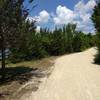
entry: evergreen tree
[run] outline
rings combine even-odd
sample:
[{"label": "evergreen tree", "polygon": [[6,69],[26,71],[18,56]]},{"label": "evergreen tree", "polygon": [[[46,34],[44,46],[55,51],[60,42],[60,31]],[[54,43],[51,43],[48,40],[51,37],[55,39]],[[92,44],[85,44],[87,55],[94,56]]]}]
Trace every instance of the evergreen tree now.
[{"label": "evergreen tree", "polygon": [[[0,46],[1,46],[0,48],[2,52],[2,69],[4,74],[5,66],[5,49],[10,48],[8,49],[12,48],[10,49],[15,48],[19,48],[23,41],[21,41],[25,39],[23,39],[24,37],[24,32],[22,32],[23,30],[23,25],[25,24],[25,20],[28,14],[28,10],[26,8],[25,9],[23,4],[24,0],[0,0]],[[29,0],[30,4],[33,0]]]},{"label": "evergreen tree", "polygon": [[92,19],[94,23],[95,29],[96,27],[97,35],[96,33],[97,37],[96,35],[97,39],[96,37],[97,42],[96,42],[98,49],[98,53],[96,57],[95,62],[100,63],[100,0],[97,5],[94,9],[94,12],[92,16]]}]

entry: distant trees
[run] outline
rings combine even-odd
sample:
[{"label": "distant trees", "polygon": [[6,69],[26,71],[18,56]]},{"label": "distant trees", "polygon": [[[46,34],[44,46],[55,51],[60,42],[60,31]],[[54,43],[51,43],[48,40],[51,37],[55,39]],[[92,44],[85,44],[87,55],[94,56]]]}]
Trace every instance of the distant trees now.
[{"label": "distant trees", "polygon": [[76,25],[72,24],[67,24],[69,25],[65,25],[64,27],[59,29],[55,29],[55,30],[52,34],[53,40],[51,44],[51,48],[52,54],[56,55],[60,55],[66,53],[79,52],[84,50],[94,45],[93,41],[94,37],[93,35],[89,34],[85,34],[81,32],[76,31]]},{"label": "distant trees", "polygon": [[97,34],[96,35],[96,44],[98,48],[98,53],[95,60],[96,63],[100,63],[100,0],[97,5],[94,9],[94,12],[92,16],[92,19],[94,23],[94,25],[96,29]]},{"label": "distant trees", "polygon": [[[19,50],[18,54],[18,56],[20,52],[20,55],[24,54],[26,55],[22,57],[24,58],[18,59],[21,61],[22,59],[25,60],[29,60],[35,58],[35,59],[38,58],[42,58],[46,56],[53,55],[61,55],[67,53],[79,52],[84,50],[88,48],[93,46],[94,45],[93,38],[94,40],[94,36],[90,34],[85,34],[81,32],[76,31],[76,25],[72,24],[67,24],[69,25],[65,25],[61,28],[54,28],[56,29],[52,32],[48,29],[42,29],[41,27],[40,33],[32,32],[29,39],[28,40],[28,45],[26,49],[24,47],[24,51],[23,48],[21,53]],[[16,52],[15,54],[17,54]]]},{"label": "distant trees", "polygon": [[[84,50],[94,45],[94,36],[90,34],[85,34],[81,32],[76,31],[76,25],[72,24],[65,25],[61,28],[55,28],[55,30],[53,32],[48,29],[44,28],[45,29],[41,28],[39,33],[35,32],[34,29],[33,25],[32,25],[31,29],[32,28],[30,32],[28,29],[29,27],[30,25],[31,26],[30,23],[27,22],[27,24],[24,24],[23,28],[20,29],[24,30],[21,32],[24,32],[22,36],[23,37],[21,40],[20,44],[18,48],[14,47],[10,49],[11,51],[11,53],[9,59],[10,61],[15,63],[16,62],[22,61],[26,60],[37,59],[52,55],[61,55],[67,53],[79,52]],[[28,38],[25,38],[26,36]],[[28,27],[27,25],[29,25]]]},{"label": "distant trees", "polygon": [[[76,25],[74,24],[67,24],[69,25],[65,25],[61,28],[55,28],[55,29],[52,33],[49,29],[43,28],[45,29],[41,28],[39,33],[35,32],[34,33],[34,29],[33,27],[33,31],[30,32],[30,34],[28,33],[29,31],[25,31],[24,35],[27,35],[23,37],[28,37],[23,39],[20,45],[18,49],[14,48],[11,49],[12,53],[10,56],[10,60],[13,62],[23,61],[26,60],[37,59],[52,55],[54,56],[61,55],[67,53],[80,52],[90,47],[94,46],[95,43],[93,42],[94,40],[94,36],[91,34],[85,34],[81,32],[76,31]],[[27,25],[29,24],[25,24],[23,25]],[[27,30],[27,28],[25,29]]]}]

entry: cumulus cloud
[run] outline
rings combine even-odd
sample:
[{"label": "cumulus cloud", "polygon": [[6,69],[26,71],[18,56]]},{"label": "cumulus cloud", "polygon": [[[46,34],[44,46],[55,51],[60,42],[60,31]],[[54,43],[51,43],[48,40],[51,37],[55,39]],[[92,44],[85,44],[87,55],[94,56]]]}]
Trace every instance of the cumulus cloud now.
[{"label": "cumulus cloud", "polygon": [[56,15],[53,19],[55,24],[65,24],[70,23],[73,19],[74,14],[73,11],[64,6],[59,5],[57,8],[56,13]]},{"label": "cumulus cloud", "polygon": [[40,12],[38,17],[37,15],[35,18],[37,18],[38,22],[41,23],[47,23],[50,17],[49,13],[46,11],[44,10]]},{"label": "cumulus cloud", "polygon": [[81,1],[77,4],[75,5],[74,12],[74,16],[73,20],[76,21],[77,27],[78,30],[82,30],[84,32],[89,32],[93,33],[94,31],[93,22],[92,24],[91,16],[93,12],[93,9],[96,4],[95,0],[91,0],[86,3],[88,4],[86,4],[82,1]]},{"label": "cumulus cloud", "polygon": [[38,16],[32,17],[28,17],[27,19],[32,22],[32,21],[36,20],[35,21],[40,24],[43,23],[41,24],[46,23],[48,22],[50,18],[50,14],[45,10],[44,10],[40,12]]},{"label": "cumulus cloud", "polygon": [[[86,3],[85,4],[83,0],[80,1],[75,5],[73,10],[69,9],[68,7],[59,5],[56,9],[56,13],[52,12],[53,13],[49,13],[45,10],[41,11],[38,15],[39,16],[29,17],[27,18],[31,21],[35,21],[33,20],[37,21],[37,22],[39,25],[49,23],[51,23],[55,25],[62,25],[70,23],[74,23],[77,24],[77,30],[79,30],[85,32],[92,32],[93,34],[94,30],[93,23],[92,24],[91,16],[93,12],[93,9],[96,4],[96,0],[90,0]],[[40,28],[38,27],[37,27],[38,29]]]},{"label": "cumulus cloud", "polygon": [[59,5],[56,10],[56,14],[53,18],[55,25],[59,25],[71,23],[76,23],[77,25],[77,30],[80,30],[86,32],[95,32],[93,31],[94,29],[93,24],[90,18],[91,18],[91,17],[93,10],[93,9],[96,4],[95,0],[89,0],[86,4],[82,1],[80,1],[75,5],[74,10],[72,10],[68,8],[65,6],[63,6]]}]

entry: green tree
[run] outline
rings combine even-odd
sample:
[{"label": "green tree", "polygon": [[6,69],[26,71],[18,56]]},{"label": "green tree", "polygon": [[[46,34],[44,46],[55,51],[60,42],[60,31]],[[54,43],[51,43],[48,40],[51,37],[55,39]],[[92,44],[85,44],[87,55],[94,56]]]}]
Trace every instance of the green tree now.
[{"label": "green tree", "polygon": [[63,31],[65,39],[65,42],[66,52],[70,52],[68,53],[74,52],[73,44],[73,40],[76,33],[76,25],[74,24],[69,24],[63,27]]},{"label": "green tree", "polygon": [[[23,34],[22,30],[24,30],[20,28],[22,28],[24,23],[25,23],[25,20],[28,14],[28,10],[25,8],[23,4],[24,0],[0,0],[0,46],[1,46],[0,48],[2,52],[2,69],[4,73],[5,67],[5,49],[8,48],[19,48],[19,46],[21,43],[23,39],[21,38],[23,38]],[[34,0],[29,0],[29,4],[30,3]]]},{"label": "green tree", "polygon": [[97,36],[96,40],[97,40],[96,44],[98,48],[98,53],[96,57],[95,62],[100,63],[100,0],[97,5],[94,9],[94,12],[92,16],[92,19],[94,23],[94,25],[96,29],[97,33],[96,36],[97,34],[96,38]]}]

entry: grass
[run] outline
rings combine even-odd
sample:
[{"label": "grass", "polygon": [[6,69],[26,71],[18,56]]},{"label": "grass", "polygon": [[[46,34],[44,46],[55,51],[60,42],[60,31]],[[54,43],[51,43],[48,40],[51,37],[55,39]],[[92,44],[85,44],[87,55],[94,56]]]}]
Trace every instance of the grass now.
[{"label": "grass", "polygon": [[55,57],[48,57],[50,58],[45,58],[38,60],[34,60],[21,62],[13,64],[14,63],[10,63],[6,66],[15,67],[21,66],[28,67],[26,66],[33,68],[42,68],[46,67],[44,68],[48,67],[49,64],[51,67],[51,63],[54,58]]}]

